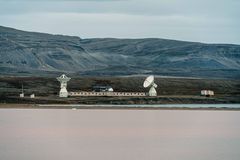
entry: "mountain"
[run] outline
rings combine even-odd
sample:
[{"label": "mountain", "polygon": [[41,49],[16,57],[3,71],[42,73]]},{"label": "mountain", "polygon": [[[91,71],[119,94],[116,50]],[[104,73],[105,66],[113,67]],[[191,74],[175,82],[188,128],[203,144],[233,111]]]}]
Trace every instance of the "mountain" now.
[{"label": "mountain", "polygon": [[221,78],[240,78],[240,45],[226,44],[209,44],[171,40],[153,38],[141,39],[122,39],[106,38],[84,39],[75,36],[55,35],[32,32],[27,32],[0,26],[0,73],[6,75],[46,75],[51,74],[55,75],[63,72],[74,75],[90,75],[94,76],[103,75],[134,75],[151,74],[169,76]]}]

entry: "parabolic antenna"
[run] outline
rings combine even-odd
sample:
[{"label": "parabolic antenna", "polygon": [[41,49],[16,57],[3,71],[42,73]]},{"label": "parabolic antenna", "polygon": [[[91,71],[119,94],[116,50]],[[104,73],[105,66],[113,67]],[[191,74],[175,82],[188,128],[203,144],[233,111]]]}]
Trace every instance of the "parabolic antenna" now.
[{"label": "parabolic antenna", "polygon": [[64,74],[59,77],[57,77],[57,79],[60,83],[61,84],[60,88],[59,97],[68,97],[67,84],[67,83],[71,78],[68,77]]},{"label": "parabolic antenna", "polygon": [[157,84],[154,83],[154,76],[152,75],[150,76],[148,76],[144,82],[143,85],[144,88],[150,87],[149,94],[149,96],[157,96],[157,93],[155,88],[157,88]]},{"label": "parabolic antenna", "polygon": [[145,87],[143,88],[146,88],[150,86],[154,81],[154,76],[152,75],[150,76],[148,76],[144,82],[143,86]]}]

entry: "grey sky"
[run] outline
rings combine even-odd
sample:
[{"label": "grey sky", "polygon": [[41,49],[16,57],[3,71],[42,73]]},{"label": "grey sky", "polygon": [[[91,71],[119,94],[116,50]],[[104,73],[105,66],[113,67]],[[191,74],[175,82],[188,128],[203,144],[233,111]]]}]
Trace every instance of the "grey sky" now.
[{"label": "grey sky", "polygon": [[0,25],[12,27],[24,30],[43,32],[58,34],[75,35],[83,38],[100,37],[133,38],[147,38],[152,37],[174,39],[215,43],[231,43],[240,44],[240,22],[239,18],[240,14],[240,0],[0,0]]}]

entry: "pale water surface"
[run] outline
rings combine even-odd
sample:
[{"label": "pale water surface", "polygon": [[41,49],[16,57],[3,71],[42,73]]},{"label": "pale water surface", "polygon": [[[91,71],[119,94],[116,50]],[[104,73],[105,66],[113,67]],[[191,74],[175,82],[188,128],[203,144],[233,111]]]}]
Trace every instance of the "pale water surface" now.
[{"label": "pale water surface", "polygon": [[27,109],[0,109],[0,160],[161,160],[240,160],[240,111],[208,111],[164,110],[75,110],[53,109],[49,110]]}]

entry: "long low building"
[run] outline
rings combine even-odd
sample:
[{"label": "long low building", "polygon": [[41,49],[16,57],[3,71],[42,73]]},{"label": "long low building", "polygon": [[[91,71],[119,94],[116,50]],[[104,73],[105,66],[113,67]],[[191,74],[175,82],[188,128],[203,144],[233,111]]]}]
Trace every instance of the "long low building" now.
[{"label": "long low building", "polygon": [[143,97],[148,95],[144,92],[91,92],[81,91],[79,92],[69,92],[69,96],[73,96],[71,97],[78,96],[111,96],[109,97],[113,96],[130,97]]},{"label": "long low building", "polygon": [[201,96],[208,96],[206,97],[214,96],[214,91],[210,90],[201,90]]}]

